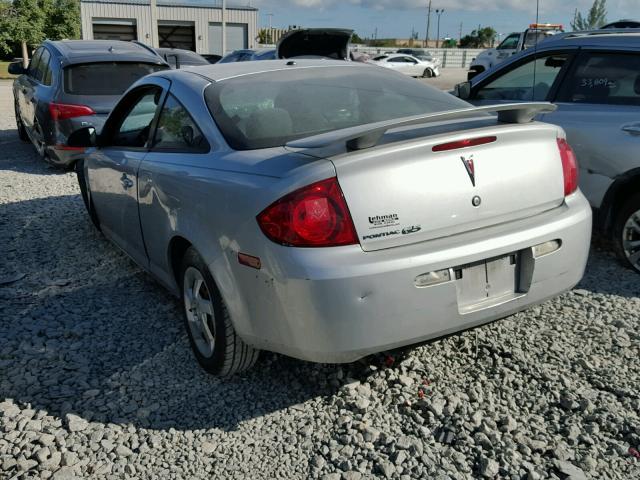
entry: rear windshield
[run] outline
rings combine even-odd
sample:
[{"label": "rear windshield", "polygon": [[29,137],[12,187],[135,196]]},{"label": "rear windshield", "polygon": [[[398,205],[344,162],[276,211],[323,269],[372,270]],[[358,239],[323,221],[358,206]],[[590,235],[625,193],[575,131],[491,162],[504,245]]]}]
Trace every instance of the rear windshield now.
[{"label": "rear windshield", "polygon": [[470,107],[467,103],[451,95],[400,74],[376,66],[299,68],[288,72],[276,71],[235,77],[212,84],[205,92],[205,98],[211,114],[230,146],[237,150],[245,150],[281,146],[292,140],[326,132],[375,122],[421,114]]},{"label": "rear windshield", "polygon": [[159,70],[165,70],[167,66],[142,63],[109,62],[74,65],[64,68],[64,93],[75,95],[120,95],[130,86],[141,77]]}]

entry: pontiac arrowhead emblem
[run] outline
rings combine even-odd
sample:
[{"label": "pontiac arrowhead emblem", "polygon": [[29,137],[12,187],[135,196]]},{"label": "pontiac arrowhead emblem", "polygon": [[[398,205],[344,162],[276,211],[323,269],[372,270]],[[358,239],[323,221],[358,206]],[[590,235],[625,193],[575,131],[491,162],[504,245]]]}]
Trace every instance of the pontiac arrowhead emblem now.
[{"label": "pontiac arrowhead emblem", "polygon": [[475,187],[475,170],[473,156],[472,154],[467,160],[465,157],[460,157],[463,163],[471,181],[473,186]]}]

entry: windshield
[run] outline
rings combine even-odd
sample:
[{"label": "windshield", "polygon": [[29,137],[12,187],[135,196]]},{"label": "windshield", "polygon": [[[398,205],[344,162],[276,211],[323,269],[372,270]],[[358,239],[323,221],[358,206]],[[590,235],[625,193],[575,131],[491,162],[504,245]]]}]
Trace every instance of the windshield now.
[{"label": "windshield", "polygon": [[115,62],[107,62],[103,63],[95,63],[72,65],[64,69],[64,93],[75,95],[120,95],[136,81],[145,75],[168,68],[168,66],[143,63]]},{"label": "windshield", "polygon": [[323,67],[301,68],[284,73],[280,71],[259,73],[225,80],[212,84],[205,92],[205,99],[214,119],[230,146],[237,150],[244,150],[282,146],[295,139],[344,128],[415,115],[468,107],[467,103],[448,94],[397,73],[374,67]]},{"label": "windshield", "polygon": [[513,49],[517,49],[519,40],[520,38],[520,34],[511,34],[496,48],[499,50],[506,49],[511,50]]}]

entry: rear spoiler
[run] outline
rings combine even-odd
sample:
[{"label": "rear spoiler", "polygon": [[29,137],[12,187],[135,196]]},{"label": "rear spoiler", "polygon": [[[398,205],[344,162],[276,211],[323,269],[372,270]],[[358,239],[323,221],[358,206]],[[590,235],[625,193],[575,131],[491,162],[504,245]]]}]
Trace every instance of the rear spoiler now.
[{"label": "rear spoiler", "polygon": [[497,113],[498,122],[511,123],[530,123],[536,115],[555,111],[557,107],[551,103],[543,102],[529,102],[531,103],[504,104],[467,108],[400,118],[346,128],[291,141],[287,143],[285,147],[296,148],[320,148],[339,143],[346,142],[348,150],[357,150],[369,148],[375,146],[387,130],[408,126],[432,123],[449,120],[461,119],[476,116],[487,113]]}]

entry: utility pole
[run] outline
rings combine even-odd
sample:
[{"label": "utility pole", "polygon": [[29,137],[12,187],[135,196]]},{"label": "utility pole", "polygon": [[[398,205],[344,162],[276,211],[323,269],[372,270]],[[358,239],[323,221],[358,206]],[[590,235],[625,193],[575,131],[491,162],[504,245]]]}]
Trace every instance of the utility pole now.
[{"label": "utility pole", "polygon": [[463,22],[460,22],[459,29],[459,42],[461,41],[463,25]]},{"label": "utility pole", "polygon": [[156,0],[150,0],[150,7],[151,29],[150,42],[152,47],[157,48],[159,47],[158,33],[157,12]]},{"label": "utility pole", "polygon": [[437,15],[438,18],[437,23],[437,31],[436,48],[439,48],[440,36],[439,32],[440,28],[440,20],[441,16],[444,12],[444,9],[436,9],[435,11]]},{"label": "utility pole", "polygon": [[226,0],[222,0],[222,20],[221,24],[222,38],[221,49],[222,47],[222,55],[223,57],[226,53],[227,46],[226,43],[227,38],[226,37]]},{"label": "utility pole", "polygon": [[267,16],[269,19],[269,28],[271,31],[272,27],[272,21],[273,13],[268,13]]},{"label": "utility pole", "polygon": [[428,0],[428,10],[427,23],[425,39],[425,48],[428,48],[429,37],[430,23],[430,19],[432,4],[432,0]]}]

